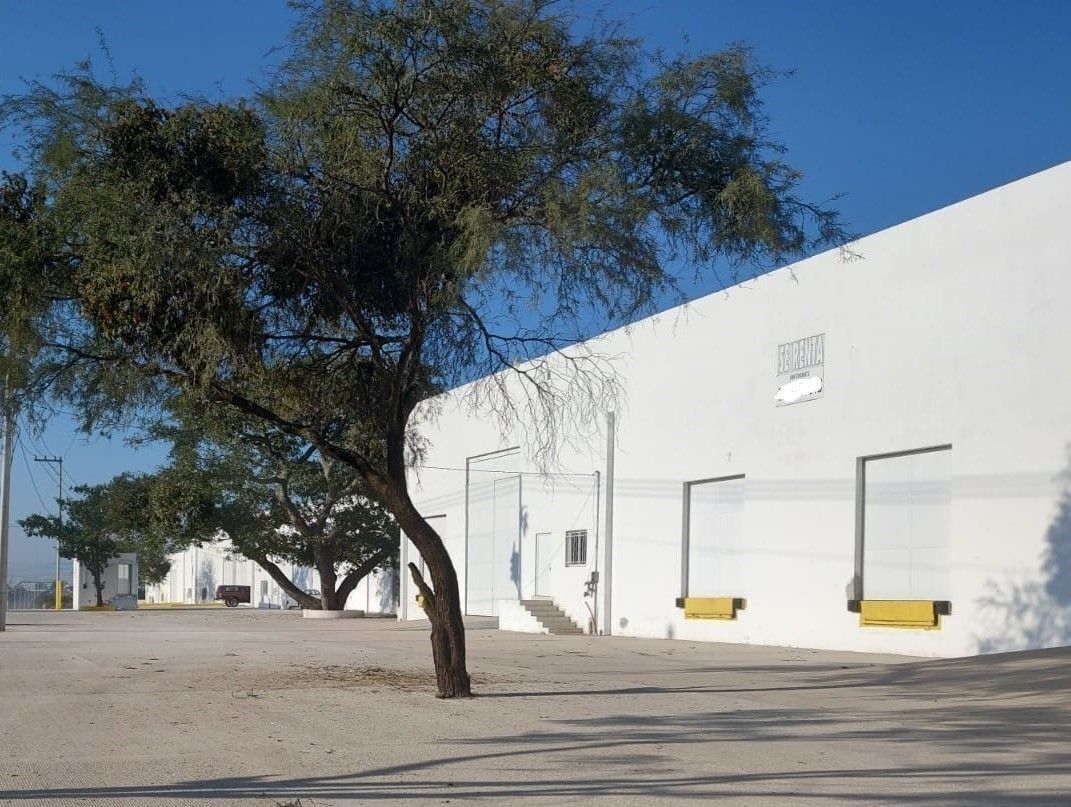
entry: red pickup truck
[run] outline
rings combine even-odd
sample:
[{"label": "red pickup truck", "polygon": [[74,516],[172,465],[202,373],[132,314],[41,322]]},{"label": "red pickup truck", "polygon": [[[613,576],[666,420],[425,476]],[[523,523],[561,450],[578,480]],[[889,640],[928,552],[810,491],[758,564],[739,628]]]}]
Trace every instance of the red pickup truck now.
[{"label": "red pickup truck", "polygon": [[227,607],[235,607],[240,603],[251,603],[251,587],[244,585],[219,585],[216,590],[214,600],[223,600]]}]

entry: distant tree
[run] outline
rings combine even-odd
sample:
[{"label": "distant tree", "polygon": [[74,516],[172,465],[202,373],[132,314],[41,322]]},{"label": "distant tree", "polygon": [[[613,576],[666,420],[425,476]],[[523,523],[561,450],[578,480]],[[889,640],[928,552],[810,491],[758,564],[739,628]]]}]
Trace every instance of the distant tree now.
[{"label": "distant tree", "polygon": [[473,400],[486,414],[525,424],[549,453],[569,425],[590,428],[615,382],[610,365],[571,344],[597,327],[624,323],[677,295],[676,271],[703,272],[721,257],[745,271],[776,264],[844,237],[834,212],[797,196],[798,173],[779,159],[783,148],[769,137],[759,92],[772,75],[741,48],[668,59],[610,28],[584,27],[561,5],[545,0],[328,0],[302,4],[289,58],[259,98],[237,103],[160,103],[138,86],[104,87],[85,70],[7,101],[0,114],[21,129],[34,186],[46,189],[32,199],[45,259],[35,282],[63,314],[50,319],[39,371],[95,421],[112,409],[144,408],[178,392],[191,401],[222,403],[315,447],[315,452],[355,471],[422,554],[430,580],[409,565],[429,618],[439,696],[470,695],[458,577],[444,543],[410,498],[406,471],[421,451],[420,427],[436,410],[421,404],[440,392],[489,373]]},{"label": "distant tree", "polygon": [[96,606],[103,606],[103,574],[110,561],[121,552],[120,542],[112,531],[103,485],[95,488],[77,488],[75,492],[85,497],[65,502],[66,517],[61,521],[58,516],[34,514],[18,522],[27,535],[58,541],[60,556],[77,560],[89,571],[96,588]]},{"label": "distant tree", "polygon": [[151,481],[148,477],[122,474],[103,484],[74,487],[74,496],[63,501],[64,516],[34,514],[18,522],[27,535],[58,541],[60,556],[77,560],[89,571],[97,590],[97,605],[103,605],[102,590],[103,573],[110,561],[122,552],[132,552],[138,555],[139,581],[145,583],[158,583],[165,577],[170,567],[167,555],[178,547],[167,536],[164,527],[154,516]]},{"label": "distant tree", "polygon": [[[137,554],[139,584],[157,584],[165,579],[171,567],[169,555],[192,543],[192,537],[181,533],[159,502],[161,496],[151,475],[143,474],[121,474],[102,484],[75,488],[91,506],[99,508],[102,529],[108,529],[118,543],[121,552],[132,552]],[[75,513],[77,502],[71,501],[71,513]]]}]

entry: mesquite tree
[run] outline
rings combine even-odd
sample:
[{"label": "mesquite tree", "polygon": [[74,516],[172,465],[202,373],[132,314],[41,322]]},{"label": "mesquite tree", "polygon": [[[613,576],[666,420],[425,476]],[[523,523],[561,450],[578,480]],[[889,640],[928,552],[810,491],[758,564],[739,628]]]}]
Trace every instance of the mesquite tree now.
[{"label": "mesquite tree", "polygon": [[41,367],[94,418],[118,402],[141,405],[179,389],[188,400],[224,404],[300,439],[357,473],[422,554],[430,580],[409,566],[429,617],[439,696],[470,694],[457,574],[442,540],[410,499],[406,467],[420,454],[420,419],[435,415],[422,401],[483,375],[500,394],[494,412],[551,424],[540,436],[551,442],[562,419],[593,408],[562,404],[570,390],[599,390],[607,367],[593,356],[561,350],[598,327],[623,323],[675,299],[675,271],[702,272],[724,257],[747,271],[779,263],[842,236],[835,214],[797,197],[798,173],[780,160],[781,146],[769,140],[758,92],[771,75],[742,48],[666,59],[610,28],[583,29],[560,5],[543,0],[326,0],[302,5],[287,59],[260,96],[233,103],[164,103],[137,86],[102,86],[85,70],[6,102],[4,117],[22,128],[34,184],[45,188],[42,215],[56,235],[50,293],[67,315],[44,340]]}]

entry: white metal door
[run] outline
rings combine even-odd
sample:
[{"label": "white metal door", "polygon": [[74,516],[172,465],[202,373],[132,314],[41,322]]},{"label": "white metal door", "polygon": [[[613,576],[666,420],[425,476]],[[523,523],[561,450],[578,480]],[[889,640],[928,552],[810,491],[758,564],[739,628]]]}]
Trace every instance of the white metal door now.
[{"label": "white metal door", "polygon": [[536,597],[551,596],[550,577],[552,568],[553,548],[553,534],[548,532],[543,532],[535,534],[535,578],[534,593]]},{"label": "white metal door", "polygon": [[471,483],[468,490],[468,548],[466,582],[467,588],[467,614],[489,616],[493,613],[494,589],[493,585],[494,507],[494,480],[476,480]]},{"label": "white metal door", "polygon": [[497,599],[520,599],[520,491],[521,479],[518,474],[470,484],[468,505],[469,518],[467,580],[467,614],[491,616],[497,615]]},{"label": "white metal door", "polygon": [[946,599],[949,595],[947,584],[949,564],[951,486],[951,450],[937,450],[865,460],[864,466],[863,593],[866,599]]}]

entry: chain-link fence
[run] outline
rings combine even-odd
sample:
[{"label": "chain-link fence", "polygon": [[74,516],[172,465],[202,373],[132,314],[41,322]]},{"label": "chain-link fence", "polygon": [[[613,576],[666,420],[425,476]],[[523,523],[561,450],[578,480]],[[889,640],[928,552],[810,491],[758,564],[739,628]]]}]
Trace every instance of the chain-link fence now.
[{"label": "chain-link fence", "polygon": [[[17,583],[8,586],[8,610],[48,610],[55,608],[55,585],[26,585]],[[63,587],[62,602],[63,608],[69,608],[73,605],[70,587],[66,585]]]}]

